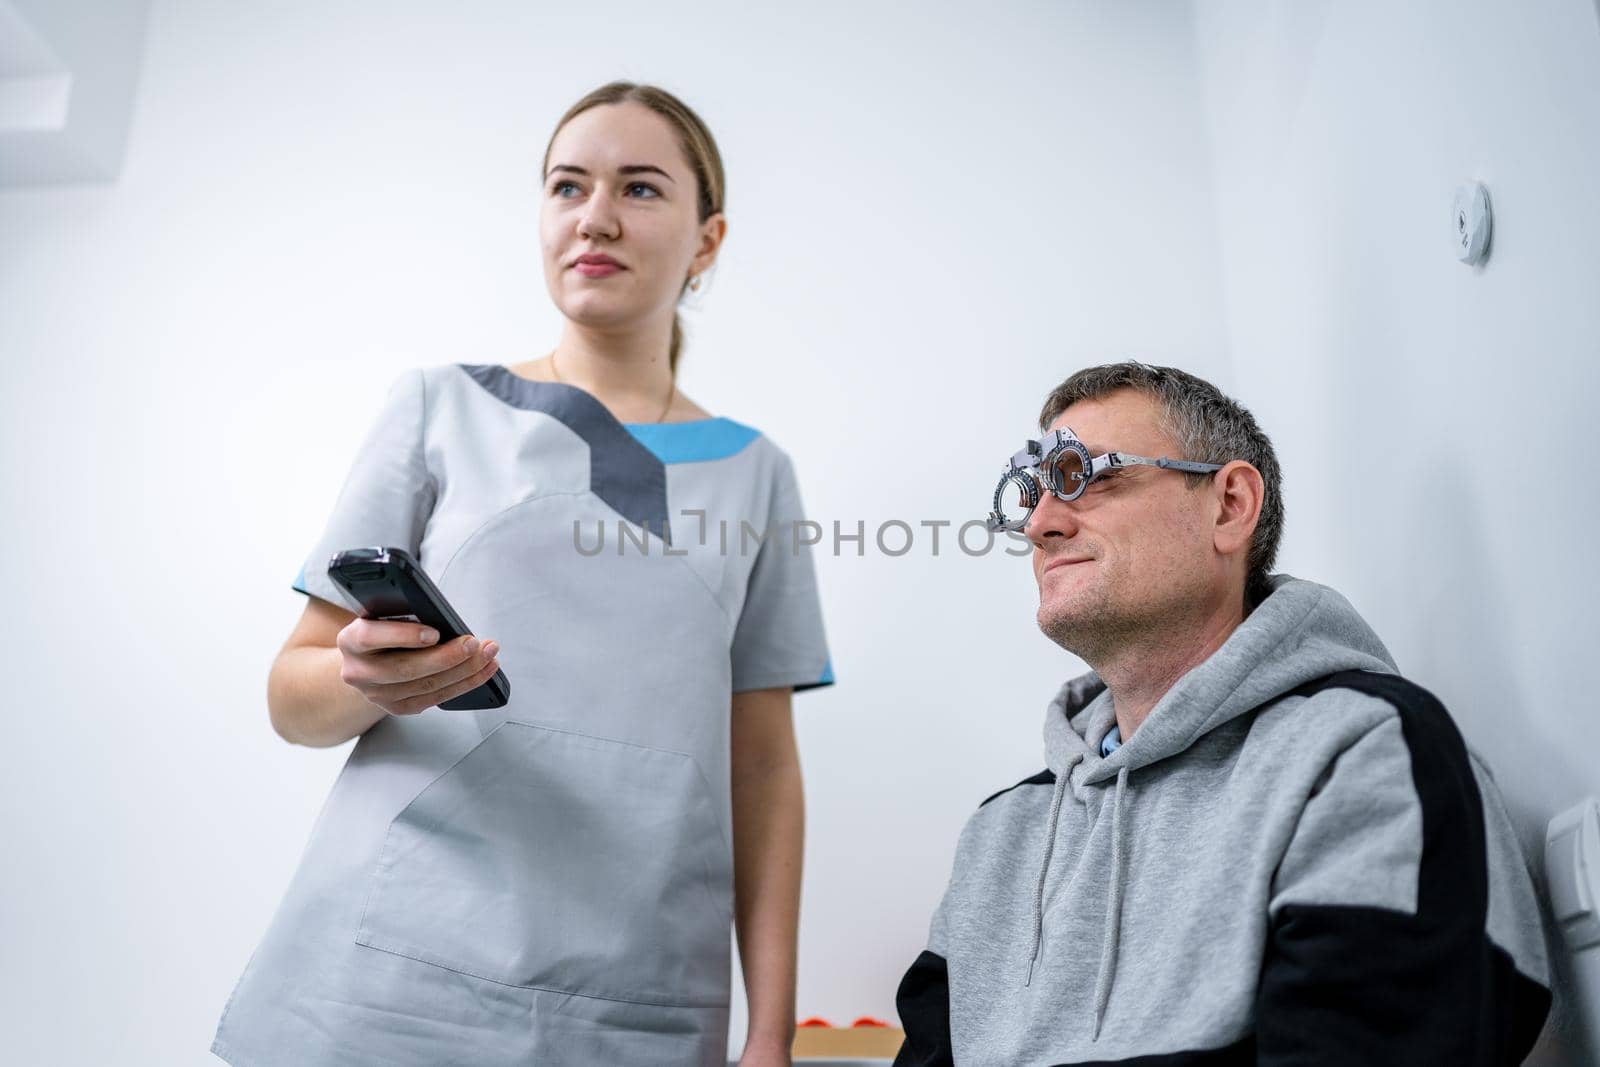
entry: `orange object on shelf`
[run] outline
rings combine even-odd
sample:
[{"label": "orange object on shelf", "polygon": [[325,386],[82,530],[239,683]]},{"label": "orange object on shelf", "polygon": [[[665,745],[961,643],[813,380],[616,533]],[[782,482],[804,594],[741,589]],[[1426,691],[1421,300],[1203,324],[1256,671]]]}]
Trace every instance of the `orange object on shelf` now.
[{"label": "orange object on shelf", "polygon": [[856,1019],[851,1025],[852,1028],[890,1028],[891,1024],[883,1020],[872,1017],[863,1016]]},{"label": "orange object on shelf", "polygon": [[829,1021],[820,1017],[811,1017],[797,1022],[797,1029],[810,1028],[832,1028],[833,1024]]}]

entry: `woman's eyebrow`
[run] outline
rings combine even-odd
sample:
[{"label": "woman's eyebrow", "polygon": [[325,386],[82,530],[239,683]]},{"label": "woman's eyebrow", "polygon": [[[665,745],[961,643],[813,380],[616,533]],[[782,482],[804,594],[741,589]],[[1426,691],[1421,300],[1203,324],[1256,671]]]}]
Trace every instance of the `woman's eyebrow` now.
[{"label": "woman's eyebrow", "polygon": [[[627,176],[643,173],[657,174],[675,183],[675,179],[663,169],[654,165],[646,164],[631,164],[618,167],[618,173]],[[558,172],[570,173],[588,177],[590,172],[586,169],[575,165],[562,163],[554,165],[548,170],[546,178]]]},{"label": "woman's eyebrow", "polygon": [[658,174],[670,181],[676,182],[671,175],[661,168],[650,164],[632,164],[619,167],[618,172],[623,175],[630,175],[644,173],[651,173]]}]

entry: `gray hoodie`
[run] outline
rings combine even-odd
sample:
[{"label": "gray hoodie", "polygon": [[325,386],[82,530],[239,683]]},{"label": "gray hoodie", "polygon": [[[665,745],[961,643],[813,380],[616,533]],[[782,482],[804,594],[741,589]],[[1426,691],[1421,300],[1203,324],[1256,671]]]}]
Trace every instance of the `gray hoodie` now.
[{"label": "gray hoodie", "polygon": [[1425,691],[1399,678],[1384,646],[1342,595],[1313,583],[1276,575],[1272,592],[1213,655],[1176,682],[1127,741],[1103,757],[1100,743],[1116,722],[1110,694],[1093,673],[1066,683],[1048,707],[1044,727],[1046,770],[984,801],[963,832],[948,890],[932,922],[929,945],[902,981],[898,1005],[909,1036],[896,1064],[1374,1064],[1519,1063],[1541,1028],[1549,1003],[1547,961],[1531,882],[1490,773],[1466,749],[1443,707]]}]

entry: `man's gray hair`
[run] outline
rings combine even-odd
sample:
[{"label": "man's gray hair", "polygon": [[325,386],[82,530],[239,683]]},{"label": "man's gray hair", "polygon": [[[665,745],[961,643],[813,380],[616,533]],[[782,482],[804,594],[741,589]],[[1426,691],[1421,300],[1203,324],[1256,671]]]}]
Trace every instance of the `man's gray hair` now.
[{"label": "man's gray hair", "polygon": [[[1245,593],[1248,603],[1257,604],[1271,592],[1266,580],[1275,561],[1284,523],[1280,468],[1272,444],[1249,411],[1208,382],[1180,369],[1130,362],[1086,368],[1075,373],[1050,393],[1040,414],[1040,429],[1046,429],[1070,406],[1080,401],[1097,399],[1122,389],[1132,389],[1154,397],[1159,403],[1165,431],[1175,440],[1182,454],[1172,457],[1219,464],[1241,459],[1251,464],[1263,476],[1264,492],[1260,515],[1250,544]],[[1211,475],[1184,474],[1191,489],[1210,481]]]}]

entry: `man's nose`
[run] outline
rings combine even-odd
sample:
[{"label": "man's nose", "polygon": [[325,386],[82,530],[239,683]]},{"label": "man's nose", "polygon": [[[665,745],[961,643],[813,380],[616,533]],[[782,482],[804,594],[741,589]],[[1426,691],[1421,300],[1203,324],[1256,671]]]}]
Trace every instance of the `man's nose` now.
[{"label": "man's nose", "polygon": [[1045,490],[1041,495],[1041,499],[1028,518],[1023,531],[1028,540],[1037,547],[1043,548],[1044,538],[1051,536],[1072,537],[1076,531],[1076,514],[1071,505],[1059,498],[1052,492]]}]

